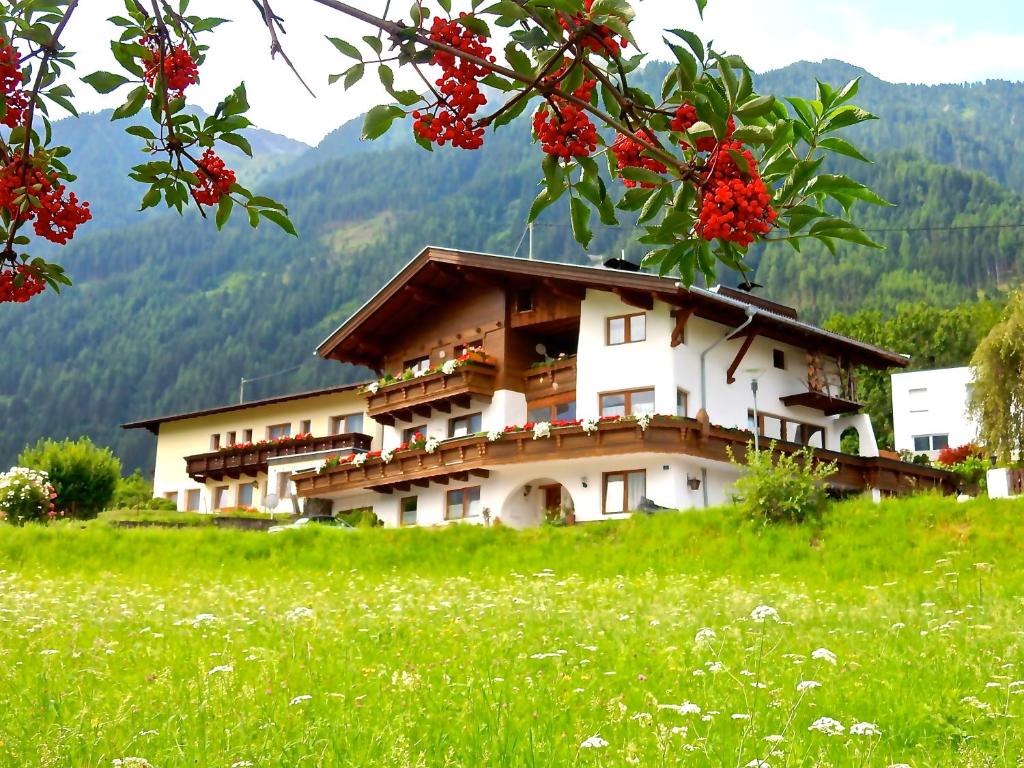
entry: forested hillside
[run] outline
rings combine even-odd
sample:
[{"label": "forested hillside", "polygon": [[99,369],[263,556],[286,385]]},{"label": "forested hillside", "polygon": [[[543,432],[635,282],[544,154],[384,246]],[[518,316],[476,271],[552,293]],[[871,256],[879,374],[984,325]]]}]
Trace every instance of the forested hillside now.
[{"label": "forested hillside", "polygon": [[[64,127],[74,147],[81,186],[97,209],[97,221],[67,251],[63,260],[77,284],[59,297],[43,296],[27,305],[0,306],[4,361],[0,368],[0,464],[11,461],[24,444],[38,437],[86,434],[117,449],[129,468],[152,463],[152,438],[147,433],[123,432],[116,425],[133,418],[224,403],[236,398],[239,379],[301,366],[299,370],[248,386],[249,397],[353,380],[361,372],[312,357],[314,345],[427,243],[513,254],[522,239],[527,209],[535,194],[540,162],[525,119],[497,132],[480,152],[436,151],[428,155],[410,142],[401,127],[385,144],[360,144],[357,125],[345,125],[309,152],[272,134],[259,134],[270,154],[253,167],[259,188],[288,203],[302,238],[295,240],[274,229],[230,225],[218,235],[210,224],[163,214],[132,220],[128,214],[140,194],[116,169],[134,162],[131,140],[100,116]],[[1024,84],[997,83],[972,86],[896,86],[866,76],[858,101],[884,118],[862,129],[859,138],[879,160],[857,172],[898,207],[860,210],[862,222],[890,249],[882,252],[844,246],[835,257],[808,246],[799,255],[783,244],[751,257],[767,295],[796,304],[807,317],[822,320],[834,311],[869,307],[891,311],[899,301],[923,299],[948,306],[1019,280],[1024,230],[996,225],[1024,223],[1022,138],[1013,125],[1024,99]],[[813,96],[813,76],[844,81],[853,69],[837,62],[796,65],[761,77],[766,90]],[[563,210],[546,211],[535,232],[536,257],[583,262],[587,256],[573,243]],[[592,253],[644,255],[629,225],[597,231]],[[646,77],[661,79],[656,65]]]}]

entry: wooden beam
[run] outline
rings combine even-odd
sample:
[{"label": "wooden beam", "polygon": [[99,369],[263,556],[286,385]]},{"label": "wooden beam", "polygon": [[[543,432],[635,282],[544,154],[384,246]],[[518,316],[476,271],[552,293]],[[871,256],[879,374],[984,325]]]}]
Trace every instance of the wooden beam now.
[{"label": "wooden beam", "polygon": [[671,312],[676,319],[676,323],[671,338],[671,346],[676,347],[683,343],[685,336],[685,326],[695,310],[694,306],[691,305]]},{"label": "wooden beam", "polygon": [[437,293],[433,293],[425,291],[415,286],[407,285],[403,292],[407,294],[414,300],[422,304],[430,306],[434,306],[442,303],[443,297]]},{"label": "wooden beam", "polygon": [[460,472],[455,472],[450,475],[451,478],[458,482],[463,482],[469,479],[469,471],[462,471]]},{"label": "wooden beam", "polygon": [[422,478],[418,479],[412,480],[412,484],[416,486],[425,488],[429,487],[430,483],[430,478]]},{"label": "wooden beam", "polygon": [[427,404],[413,406],[411,410],[414,414],[426,419],[429,419],[432,413],[432,406]]},{"label": "wooden beam", "polygon": [[585,297],[586,289],[582,286],[568,285],[549,279],[541,280],[541,284],[547,292],[565,298],[576,301],[582,301]]},{"label": "wooden beam", "polygon": [[613,288],[612,292],[618,296],[622,301],[628,305],[647,310],[653,309],[654,298],[652,294],[620,288]]},{"label": "wooden beam", "polygon": [[466,408],[470,407],[473,398],[468,394],[454,396],[451,399],[452,404],[458,407]]},{"label": "wooden beam", "polygon": [[475,477],[487,478],[490,474],[490,470],[480,468],[470,469],[469,474]]},{"label": "wooden beam", "polygon": [[451,406],[450,402],[444,399],[440,399],[430,404],[437,411],[448,414],[451,413]]},{"label": "wooden beam", "polygon": [[743,342],[727,371],[727,383],[731,384],[735,382],[735,373],[757,335],[757,333],[748,333],[745,337]]}]

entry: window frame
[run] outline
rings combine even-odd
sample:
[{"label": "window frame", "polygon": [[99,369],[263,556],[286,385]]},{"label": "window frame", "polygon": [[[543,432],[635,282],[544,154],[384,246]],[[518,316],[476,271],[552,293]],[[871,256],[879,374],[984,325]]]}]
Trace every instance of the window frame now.
[{"label": "window frame", "polygon": [[[201,511],[202,502],[201,489],[187,489],[185,493],[185,511],[193,511],[197,512]],[[195,499],[194,506],[192,500]]]},{"label": "window frame", "polygon": [[[278,440],[284,437],[291,437],[291,422],[283,422],[281,423],[273,424],[266,426],[266,439],[271,440]],[[283,428],[283,434],[274,436],[272,431],[279,428]]]},{"label": "window frame", "polygon": [[[632,406],[632,398],[634,394],[650,392],[653,400],[656,394],[655,386],[623,390],[616,390],[598,393],[598,412],[600,417],[605,417],[603,399],[610,396],[623,395],[625,412],[620,418],[624,418],[633,415]],[[652,413],[656,412],[656,404],[652,406]]]},{"label": "window frame", "polygon": [[[619,470],[602,473],[602,515],[623,514],[628,514],[634,511],[629,508],[628,496],[629,494],[629,476],[633,474],[642,474],[644,477],[644,490],[643,497],[646,497],[646,469],[642,468],[633,469]],[[610,512],[607,507],[608,493],[608,478],[617,475],[621,475],[623,479],[623,487],[622,510]]]},{"label": "window frame", "polygon": [[210,435],[210,451],[218,451],[221,447],[221,433],[214,433]]},{"label": "window frame", "polygon": [[786,370],[786,356],[785,351],[779,348],[773,348],[772,353],[772,361],[774,369]]},{"label": "window frame", "polygon": [[402,443],[411,443],[412,439],[416,432],[422,433],[425,439],[427,436],[427,424],[420,425],[415,425],[403,429],[402,434]]},{"label": "window frame", "polygon": [[[255,481],[239,483],[236,489],[236,506],[241,507],[255,507],[258,498],[259,484]],[[247,504],[242,501],[243,488],[252,487],[252,495],[250,500]]]},{"label": "window frame", "polygon": [[[804,422],[797,419],[763,411],[759,409],[757,413],[759,422],[755,425],[759,439],[776,440],[811,447],[816,447],[809,445],[811,439],[820,432],[822,439],[822,447],[824,447],[825,433],[825,427],[808,422]],[[765,418],[775,419],[780,422],[780,433],[783,437],[776,438],[765,434]],[[796,439],[792,440],[787,437],[789,425],[795,425],[797,429]],[[753,419],[753,409],[747,409],[748,427]]]},{"label": "window frame", "polygon": [[301,434],[310,434],[312,430],[311,431],[312,421],[309,419],[304,419],[299,421],[300,423],[298,432]]},{"label": "window frame", "polygon": [[[446,521],[453,520],[463,520],[479,516],[469,514],[470,504],[474,501],[468,498],[468,492],[476,491],[477,496],[476,501],[481,501],[482,497],[480,485],[462,487],[446,491],[445,498],[444,518]],[[462,509],[462,517],[449,517],[449,511],[452,505],[450,499],[451,495],[457,493],[463,493],[461,505]]]},{"label": "window frame", "polygon": [[[230,485],[223,485],[219,486],[214,486],[213,493],[213,502],[212,506],[214,510],[219,510],[229,508],[229,504],[228,502],[230,491]],[[222,506],[220,503],[222,497],[225,502]]]},{"label": "window frame", "polygon": [[[915,446],[913,451],[924,452],[933,452],[942,450],[949,447],[949,433],[931,433],[922,435],[913,435],[912,438]],[[929,447],[923,448],[917,448],[916,441],[920,439],[927,439]],[[945,441],[945,445],[939,446],[935,446],[935,438],[943,438]]]},{"label": "window frame", "polygon": [[[561,396],[539,400],[532,403],[527,403],[527,421],[535,423],[538,421],[546,421],[552,423],[558,421],[572,421],[576,420],[577,404],[575,393],[567,397]],[[558,415],[558,408],[572,405],[572,414],[570,418],[560,419]],[[534,417],[534,411],[546,410],[545,418],[539,419]]]},{"label": "window frame", "polygon": [[[620,346],[626,344],[643,342],[647,340],[646,333],[646,312],[638,312],[621,315],[617,315],[606,317],[605,328],[606,332],[605,336],[606,346]],[[617,342],[612,342],[611,329],[612,322],[618,320],[623,320],[623,341]],[[644,317],[644,323],[643,334],[641,338],[632,339],[632,319],[636,317]]]},{"label": "window frame", "polygon": [[[351,412],[353,413],[340,414],[335,416],[331,416],[329,420],[331,435],[351,434],[360,433],[365,421],[365,414],[361,412]],[[357,417],[360,419],[359,430],[351,429],[350,420]]]},{"label": "window frame", "polygon": [[[418,524],[418,496],[414,495],[401,498],[399,508],[399,527],[414,526]],[[413,514],[413,519],[411,523],[405,521],[405,515],[407,511],[406,504],[411,501],[413,503],[413,507],[411,511]]]},{"label": "window frame", "polygon": [[681,388],[677,388],[676,407],[676,415],[685,418],[689,417],[689,391]]},{"label": "window frame", "polygon": [[252,442],[253,434],[253,429],[251,428],[243,430],[243,442],[250,443]]},{"label": "window frame", "polygon": [[403,373],[407,370],[411,370],[415,374],[420,372],[424,372],[430,368],[430,355],[426,355],[424,356],[416,357],[406,361],[403,365],[402,373]]},{"label": "window frame", "polygon": [[[474,435],[482,430],[482,412],[478,411],[459,416],[455,416],[448,419],[448,427],[447,434],[448,438],[463,437],[469,437]],[[466,433],[458,436],[454,434],[456,421],[467,421],[466,429]],[[479,429],[471,429],[471,423],[469,423],[473,418],[477,419],[477,425]]]},{"label": "window frame", "polygon": [[225,436],[225,445],[229,446],[233,445],[237,443],[237,436],[235,431],[228,431]]}]

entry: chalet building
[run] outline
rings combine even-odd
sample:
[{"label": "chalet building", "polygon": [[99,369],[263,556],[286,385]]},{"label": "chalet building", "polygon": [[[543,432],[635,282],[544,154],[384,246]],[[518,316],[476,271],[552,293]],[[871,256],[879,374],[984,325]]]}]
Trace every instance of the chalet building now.
[{"label": "chalet building", "polygon": [[[315,350],[323,359],[365,366],[382,378],[359,387],[341,387],[127,424],[126,428],[146,427],[158,435],[155,493],[176,499],[180,509],[213,510],[229,506],[258,506],[268,494],[324,511],[370,508],[388,525],[434,525],[462,519],[526,527],[559,510],[583,521],[620,516],[642,507],[689,508],[724,503],[739,472],[729,455],[742,462],[756,428],[762,450],[795,451],[806,445],[839,467],[830,481],[837,491],[888,494],[928,488],[954,491],[950,474],[879,455],[870,419],[859,412],[853,370],[856,365],[882,369],[906,366],[907,357],[803,323],[795,310],[731,288],[683,288],[675,280],[624,269],[596,268],[430,248],[424,250]],[[840,452],[841,437],[850,431],[859,437],[859,456]]]}]

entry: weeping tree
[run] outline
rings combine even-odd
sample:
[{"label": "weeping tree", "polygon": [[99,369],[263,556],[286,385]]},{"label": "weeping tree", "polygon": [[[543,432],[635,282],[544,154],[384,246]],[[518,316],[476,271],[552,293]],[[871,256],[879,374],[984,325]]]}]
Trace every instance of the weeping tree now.
[{"label": "weeping tree", "polygon": [[975,378],[968,409],[979,424],[979,436],[986,446],[1004,462],[1021,459],[1024,455],[1024,290],[1020,290],[1012,296],[999,322],[980,343],[972,358],[972,365],[975,370]]}]

